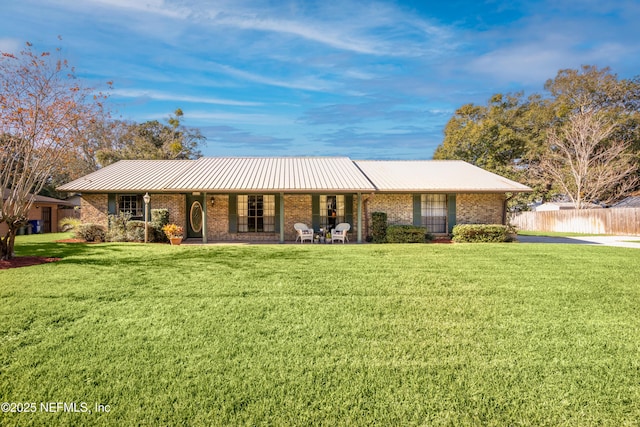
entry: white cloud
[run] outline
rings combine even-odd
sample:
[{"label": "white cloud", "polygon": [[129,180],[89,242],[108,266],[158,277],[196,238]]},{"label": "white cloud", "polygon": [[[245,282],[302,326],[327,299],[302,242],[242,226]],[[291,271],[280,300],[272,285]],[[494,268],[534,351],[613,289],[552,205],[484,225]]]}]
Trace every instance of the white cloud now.
[{"label": "white cloud", "polygon": [[207,97],[192,96],[180,94],[167,93],[153,90],[139,89],[115,89],[109,92],[112,95],[129,98],[146,98],[164,101],[177,101],[195,103],[213,104],[233,106],[260,106],[264,103],[245,101],[241,101]]}]

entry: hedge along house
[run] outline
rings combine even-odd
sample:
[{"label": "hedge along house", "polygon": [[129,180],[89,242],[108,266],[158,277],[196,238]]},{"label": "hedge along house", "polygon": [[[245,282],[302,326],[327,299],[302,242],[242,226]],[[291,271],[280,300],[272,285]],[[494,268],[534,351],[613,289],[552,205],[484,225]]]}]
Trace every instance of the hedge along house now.
[{"label": "hedge along house", "polygon": [[123,160],[62,186],[58,190],[82,193],[82,220],[107,226],[109,213],[128,212],[134,218],[143,219],[144,209],[143,194],[150,193],[150,208],[167,208],[171,221],[186,228],[186,237],[210,241],[263,241],[282,242],[296,240],[295,223],[305,223],[317,231],[321,228],[330,229],[338,223],[346,222],[351,225],[351,241],[363,242],[373,211],[387,212],[389,224],[424,225],[433,234],[449,234],[456,223],[505,223],[507,193],[528,192],[531,188],[461,161],[354,161],[345,157],[283,157],[217,158],[192,160]]}]

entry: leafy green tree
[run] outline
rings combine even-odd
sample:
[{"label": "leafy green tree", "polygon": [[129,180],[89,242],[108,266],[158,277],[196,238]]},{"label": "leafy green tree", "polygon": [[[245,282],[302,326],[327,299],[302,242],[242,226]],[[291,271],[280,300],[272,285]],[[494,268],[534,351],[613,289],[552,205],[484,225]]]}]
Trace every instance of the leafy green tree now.
[{"label": "leafy green tree", "polygon": [[202,156],[198,148],[206,140],[198,129],[185,127],[181,121],[184,114],[181,109],[177,109],[167,121],[168,124],[163,124],[155,120],[139,124],[135,123],[119,122],[115,123],[111,130],[114,137],[106,145],[102,145],[96,152],[96,158],[99,165],[104,166],[125,159],[194,159]]}]

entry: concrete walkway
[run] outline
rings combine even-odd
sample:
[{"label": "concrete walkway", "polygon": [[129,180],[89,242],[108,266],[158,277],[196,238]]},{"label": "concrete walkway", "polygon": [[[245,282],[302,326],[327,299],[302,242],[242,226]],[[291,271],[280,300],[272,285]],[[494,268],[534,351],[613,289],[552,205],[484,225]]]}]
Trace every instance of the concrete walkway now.
[{"label": "concrete walkway", "polygon": [[568,244],[574,244],[597,245],[633,248],[640,249],[640,236],[587,236],[565,237],[528,236],[519,236],[517,238],[519,242],[526,243],[540,243],[555,244],[559,243]]}]

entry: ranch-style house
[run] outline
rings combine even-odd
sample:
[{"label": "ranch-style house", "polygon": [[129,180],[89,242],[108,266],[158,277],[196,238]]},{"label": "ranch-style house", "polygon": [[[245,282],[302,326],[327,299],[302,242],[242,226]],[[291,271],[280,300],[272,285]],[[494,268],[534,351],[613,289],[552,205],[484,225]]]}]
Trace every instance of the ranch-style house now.
[{"label": "ranch-style house", "polygon": [[108,226],[108,215],[126,212],[136,219],[143,219],[145,210],[143,196],[148,193],[150,197],[149,209],[167,208],[171,222],[184,226],[185,238],[200,239],[203,243],[217,241],[294,241],[297,235],[293,225],[302,222],[317,231],[321,228],[330,229],[338,223],[350,223],[350,241],[361,242],[367,237],[372,212],[386,212],[389,224],[426,226],[428,231],[436,235],[449,234],[455,224],[504,224],[506,220],[506,201],[510,194],[531,191],[529,187],[461,161],[397,160],[352,160],[346,157],[207,157],[194,160],[123,160],[59,187],[60,191],[82,193],[81,220]]}]

